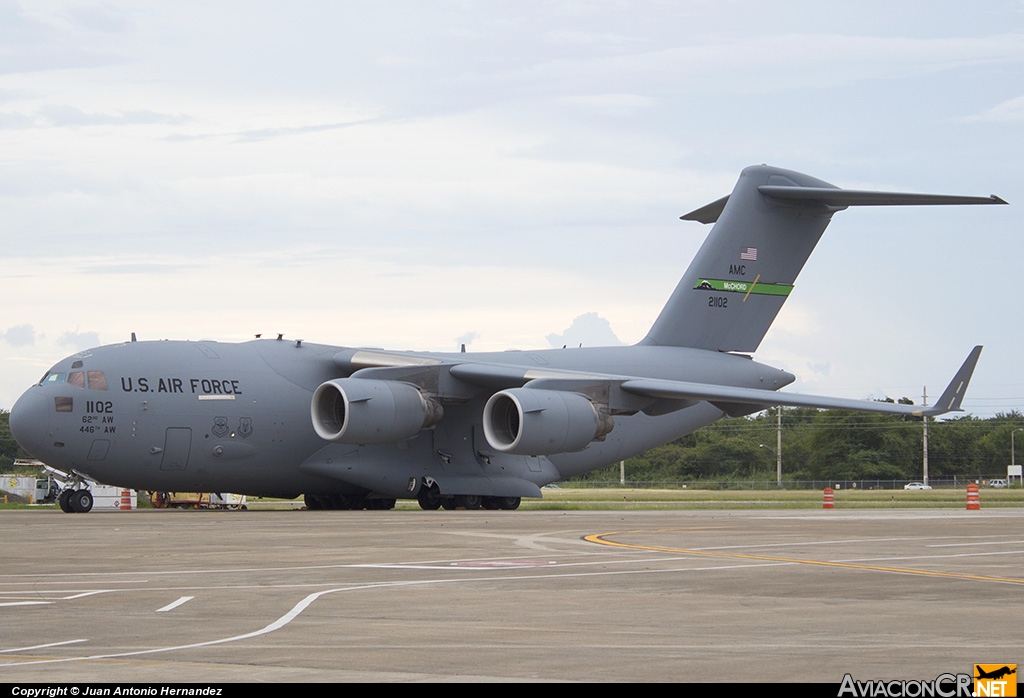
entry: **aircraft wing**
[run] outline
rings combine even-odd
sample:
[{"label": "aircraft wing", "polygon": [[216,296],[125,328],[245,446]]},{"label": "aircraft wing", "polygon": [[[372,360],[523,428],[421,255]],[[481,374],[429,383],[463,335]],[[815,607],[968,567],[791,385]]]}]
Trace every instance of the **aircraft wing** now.
[{"label": "aircraft wing", "polygon": [[[655,411],[660,412],[672,411],[700,401],[722,404],[752,405],[759,409],[777,405],[831,409],[845,409],[914,416],[936,416],[953,411],[961,411],[961,403],[983,347],[975,346],[935,404],[931,406],[910,405],[802,394],[725,385],[532,367],[520,365],[500,365],[471,362],[446,364],[442,361],[418,366],[399,365],[398,358],[390,365],[362,368],[353,377],[419,381],[419,377],[425,369],[444,372],[459,381],[490,390],[500,390],[512,387],[526,387],[539,390],[572,391],[591,395],[615,411],[646,411],[652,400],[670,401]],[[445,397],[458,397],[453,392]],[[431,382],[438,387],[438,378]]]},{"label": "aircraft wing", "polygon": [[700,400],[758,405],[766,407],[776,405],[869,411],[882,413],[918,416],[937,416],[952,411],[960,411],[963,398],[982,349],[981,345],[975,346],[936,403],[929,407],[798,394],[756,389],[652,379],[632,379],[621,383],[621,390],[639,395],[666,399],[689,400]]}]

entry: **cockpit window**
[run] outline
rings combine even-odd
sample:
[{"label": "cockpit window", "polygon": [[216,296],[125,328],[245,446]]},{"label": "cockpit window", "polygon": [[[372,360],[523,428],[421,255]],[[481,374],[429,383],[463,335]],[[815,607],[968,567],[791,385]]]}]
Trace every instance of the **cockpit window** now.
[{"label": "cockpit window", "polygon": [[60,412],[65,412],[69,413],[73,411],[73,397],[54,397],[55,407],[55,412],[62,413]]},{"label": "cockpit window", "polygon": [[51,370],[39,381],[39,385],[52,385],[56,383],[66,383],[77,388],[85,388],[87,384],[90,390],[106,390],[106,378],[100,370],[87,370],[87,372],[81,372],[81,370],[75,370],[68,374],[62,374]]},{"label": "cockpit window", "polygon": [[105,374],[101,371],[74,371],[67,373],[50,371],[46,373],[40,381],[39,385],[44,385],[62,383],[66,383],[74,387],[83,388],[87,387],[91,390],[104,391],[108,390],[108,386],[105,378]]},{"label": "cockpit window", "polygon": [[91,390],[96,390],[107,391],[107,385],[103,371],[87,371],[88,387]]}]

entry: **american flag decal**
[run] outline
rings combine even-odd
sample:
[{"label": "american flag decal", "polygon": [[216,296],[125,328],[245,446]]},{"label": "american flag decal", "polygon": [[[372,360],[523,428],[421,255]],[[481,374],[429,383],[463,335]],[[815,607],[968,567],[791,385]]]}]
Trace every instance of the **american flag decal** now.
[{"label": "american flag decal", "polygon": [[741,248],[740,259],[750,261],[757,261],[757,248],[751,247]]}]

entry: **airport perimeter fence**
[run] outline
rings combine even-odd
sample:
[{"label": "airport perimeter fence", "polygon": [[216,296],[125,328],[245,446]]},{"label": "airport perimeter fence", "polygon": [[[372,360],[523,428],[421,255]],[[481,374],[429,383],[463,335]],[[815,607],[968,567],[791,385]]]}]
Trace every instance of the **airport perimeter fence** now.
[{"label": "airport perimeter fence", "polygon": [[[569,481],[557,483],[559,487],[578,488],[610,488],[728,490],[821,490],[827,487],[837,490],[901,490],[911,482],[921,482],[921,480],[893,479],[827,480],[783,480],[781,488],[776,480],[758,480],[700,480],[678,481],[644,481],[626,480],[624,484],[618,480],[595,481],[591,480]],[[929,485],[934,489],[954,489],[965,490],[968,484],[987,485],[990,479],[1005,478],[1005,475],[979,475],[971,478],[959,477],[929,477]]]}]

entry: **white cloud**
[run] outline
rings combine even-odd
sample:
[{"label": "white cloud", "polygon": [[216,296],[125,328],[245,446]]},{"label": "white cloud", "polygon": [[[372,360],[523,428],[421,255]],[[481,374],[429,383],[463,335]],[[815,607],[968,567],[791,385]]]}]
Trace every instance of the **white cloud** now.
[{"label": "white cloud", "polygon": [[576,317],[568,328],[561,334],[549,334],[546,338],[549,344],[555,348],[567,346],[571,347],[582,346],[592,347],[597,346],[617,346],[623,344],[614,333],[608,320],[599,316],[596,312],[591,312]]},{"label": "white cloud", "polygon": [[99,334],[95,331],[81,332],[77,331],[66,331],[61,334],[57,342],[62,346],[76,350],[84,350],[93,347],[98,346],[100,342]]},{"label": "white cloud", "polygon": [[32,325],[26,324],[11,327],[0,333],[4,341],[14,347],[30,346],[35,343],[35,331]]},{"label": "white cloud", "polygon": [[479,338],[479,334],[474,331],[470,331],[456,338],[456,344],[468,346],[475,340]]},{"label": "white cloud", "polygon": [[1004,101],[989,109],[975,115],[965,117],[961,120],[968,123],[974,122],[979,123],[983,122],[1006,124],[1014,124],[1024,121],[1024,96],[1014,98]]}]

